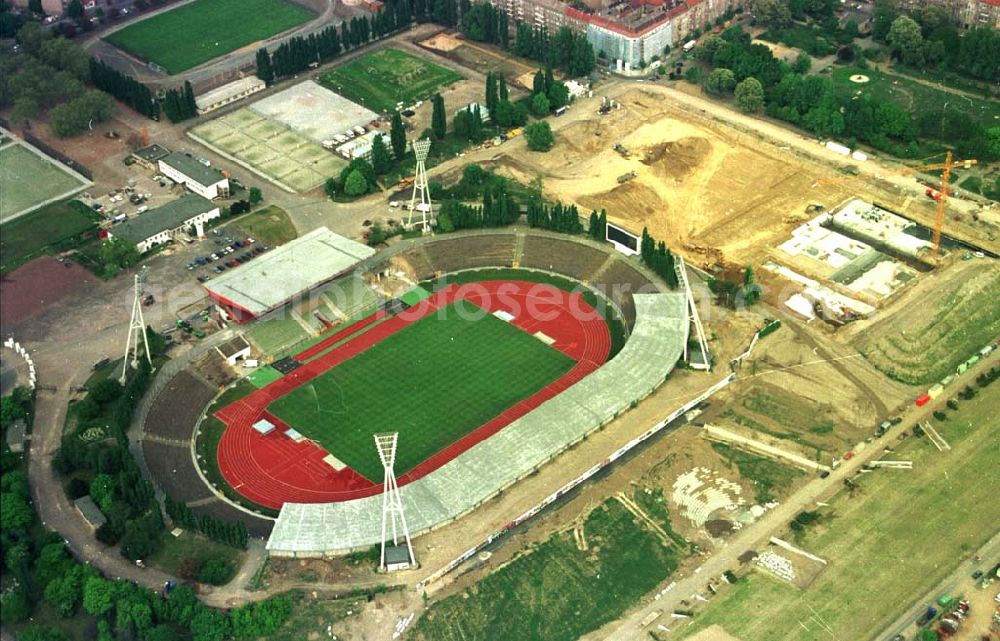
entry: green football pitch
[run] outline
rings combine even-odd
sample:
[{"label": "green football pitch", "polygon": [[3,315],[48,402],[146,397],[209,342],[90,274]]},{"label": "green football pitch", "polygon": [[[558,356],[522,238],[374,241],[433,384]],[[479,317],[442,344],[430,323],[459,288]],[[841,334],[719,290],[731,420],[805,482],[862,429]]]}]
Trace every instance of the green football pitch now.
[{"label": "green football pitch", "polygon": [[399,50],[390,48],[379,50],[356,59],[321,76],[319,82],[329,89],[376,112],[393,112],[398,101],[408,105],[417,100],[430,98],[441,86],[461,80],[462,76],[451,70],[431,63]]},{"label": "green football pitch", "polygon": [[381,432],[399,432],[399,441],[395,469],[398,475],[405,473],[440,450],[566,373],[576,361],[514,326],[487,313],[467,301],[459,301],[442,311],[421,319],[273,402],[268,410],[371,481],[380,481],[383,475],[372,435]]},{"label": "green football pitch", "polygon": [[193,2],[140,21],[117,31],[105,38],[108,42],[145,60],[155,62],[173,75],[245,46],[268,38],[312,19],[313,14],[302,7],[280,0],[196,0]]}]

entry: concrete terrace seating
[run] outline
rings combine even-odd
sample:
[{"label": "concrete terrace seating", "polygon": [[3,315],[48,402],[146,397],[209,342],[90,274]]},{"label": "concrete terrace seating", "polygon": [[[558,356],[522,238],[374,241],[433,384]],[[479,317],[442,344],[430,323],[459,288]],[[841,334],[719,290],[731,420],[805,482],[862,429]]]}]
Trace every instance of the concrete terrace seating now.
[{"label": "concrete terrace seating", "polygon": [[417,246],[398,255],[398,259],[408,265],[417,281],[429,280],[435,278],[435,269],[425,251],[423,246]]},{"label": "concrete terrace seating", "polygon": [[631,327],[636,322],[636,311],[633,302],[633,295],[637,293],[643,293],[656,291],[656,287],[643,274],[621,259],[617,259],[589,284],[613,300],[620,308],[626,324]]},{"label": "concrete terrace seating", "polygon": [[448,272],[480,267],[511,267],[513,263],[516,238],[513,234],[489,234],[447,238],[440,241],[428,243],[423,247],[434,271]]},{"label": "concrete terrace seating", "polygon": [[545,236],[529,236],[525,238],[523,254],[519,265],[526,268],[546,270],[565,275],[587,282],[608,258],[608,253],[581,243],[568,240],[562,240]]},{"label": "concrete terrace seating", "polygon": [[[430,474],[402,487],[401,492],[411,533],[416,535],[462,516],[533,471],[652,392],[673,369],[689,336],[683,294],[671,293],[634,295],[635,326],[626,345],[613,359],[565,391],[468,450]],[[379,543],[382,496],[373,497],[330,504],[284,504],[266,547],[270,554],[278,556],[310,556],[345,553]]]}]

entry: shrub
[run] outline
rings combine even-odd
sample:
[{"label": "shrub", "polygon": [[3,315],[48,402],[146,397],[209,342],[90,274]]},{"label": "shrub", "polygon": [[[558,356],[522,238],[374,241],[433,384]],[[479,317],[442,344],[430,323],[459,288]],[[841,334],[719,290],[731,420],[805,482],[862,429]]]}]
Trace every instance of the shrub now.
[{"label": "shrub", "polygon": [[197,577],[199,581],[213,585],[223,585],[229,581],[233,575],[233,567],[225,560],[216,558],[206,561],[202,566]]}]

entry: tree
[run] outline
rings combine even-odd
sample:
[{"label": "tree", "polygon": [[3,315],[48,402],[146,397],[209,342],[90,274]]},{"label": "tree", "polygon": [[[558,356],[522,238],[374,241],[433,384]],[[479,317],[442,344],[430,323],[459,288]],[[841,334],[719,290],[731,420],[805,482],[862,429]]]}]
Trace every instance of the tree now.
[{"label": "tree", "polygon": [[566,85],[561,82],[553,82],[549,87],[547,93],[551,109],[558,109],[569,104],[569,91]]},{"label": "tree", "polygon": [[106,121],[114,112],[114,103],[109,95],[100,91],[88,91],[80,96],[66,103],[52,108],[49,112],[52,127],[54,132],[61,137],[70,137],[91,128],[92,124]]},{"label": "tree", "polygon": [[406,136],[400,113],[397,110],[392,116],[390,132],[390,142],[395,158],[399,161],[403,161],[406,148]]},{"label": "tree", "polygon": [[924,46],[923,37],[919,24],[908,16],[900,16],[893,21],[886,39],[892,48],[894,54],[899,56],[904,63],[911,66],[921,66],[924,61]]},{"label": "tree", "polygon": [[43,16],[45,15],[41,0],[29,0],[28,5],[28,9],[33,13],[38,16]]},{"label": "tree", "polygon": [[540,68],[534,76],[532,90],[533,95],[542,94],[546,94],[545,76],[542,70]]},{"label": "tree", "polygon": [[135,264],[139,261],[139,254],[137,248],[132,244],[120,238],[111,238],[102,243],[100,253],[101,259],[105,266],[112,265],[118,268],[128,268]]},{"label": "tree", "polygon": [[256,74],[259,79],[263,80],[266,84],[270,84],[275,79],[275,74],[272,66],[271,57],[266,48],[259,48],[256,53]]},{"label": "tree", "polygon": [[445,138],[447,129],[445,107],[444,98],[439,94],[435,94],[432,99],[433,108],[431,124],[433,133],[436,139],[441,140]]},{"label": "tree", "polygon": [[[17,623],[25,620],[31,615],[31,605],[27,593],[27,587],[23,584],[19,584],[0,595],[0,621],[7,623]],[[18,638],[24,638],[20,634]]]},{"label": "tree", "polygon": [[388,172],[392,164],[392,158],[382,135],[376,135],[372,142],[372,149],[371,154],[373,171],[378,175],[382,175]]},{"label": "tree", "polygon": [[78,20],[84,16],[84,8],[82,2],[79,0],[70,0],[69,4],[67,5],[66,12],[68,16],[76,20]]},{"label": "tree", "polygon": [[222,641],[229,636],[230,628],[230,623],[228,618],[220,612],[206,607],[201,607],[197,613],[193,616],[190,626],[193,641]]},{"label": "tree", "polygon": [[893,22],[899,14],[899,11],[896,0],[876,0],[872,21],[872,35],[874,40],[879,41],[885,41]]},{"label": "tree", "polygon": [[753,77],[748,77],[735,86],[735,92],[736,103],[742,111],[750,113],[759,111],[763,108],[764,102],[764,96],[763,87],[759,80]]},{"label": "tree", "polygon": [[34,514],[26,497],[9,492],[5,492],[0,495],[0,529],[5,531],[12,530],[22,530],[28,527],[32,522],[34,518]]},{"label": "tree", "polygon": [[509,100],[509,90],[507,86],[506,79],[504,76],[500,75],[498,78],[498,99],[504,101]]},{"label": "tree", "polygon": [[233,574],[233,569],[231,565],[223,559],[213,558],[205,562],[199,571],[198,578],[199,581],[213,585],[223,585],[231,579]]},{"label": "tree", "polygon": [[347,166],[342,169],[339,176],[339,184],[342,188],[346,186],[349,175],[354,171],[358,171],[363,177],[366,183],[366,187],[365,194],[375,188],[377,184],[377,177],[370,163],[366,160],[362,158],[355,158],[349,162]]},{"label": "tree", "polygon": [[550,104],[547,96],[543,93],[538,93],[533,95],[531,103],[531,112],[536,117],[541,118],[549,114],[550,110]]},{"label": "tree", "polygon": [[803,52],[798,55],[792,67],[793,71],[800,74],[807,74],[811,68],[812,64],[812,60],[809,55]]},{"label": "tree", "polygon": [[496,108],[498,101],[499,101],[496,78],[493,73],[489,71],[486,78],[485,93],[485,106],[494,117],[495,121]]},{"label": "tree", "polygon": [[49,582],[44,591],[44,599],[52,604],[60,616],[67,618],[74,614],[82,599],[83,566],[74,565],[72,569],[63,576]]},{"label": "tree", "polygon": [[91,576],[84,582],[83,601],[83,607],[90,614],[97,617],[102,616],[111,610],[114,606],[116,595],[116,587],[114,583],[102,577],[96,576]]},{"label": "tree", "polygon": [[105,378],[94,384],[90,390],[88,396],[101,405],[107,404],[121,396],[123,389],[119,381],[113,378]]},{"label": "tree", "polygon": [[554,143],[554,138],[549,123],[543,120],[534,122],[528,125],[525,129],[525,135],[527,139],[528,148],[533,151],[545,152],[551,149]]},{"label": "tree", "polygon": [[250,187],[249,192],[249,202],[254,205],[258,204],[263,201],[263,197],[261,189],[257,187]]},{"label": "tree", "polygon": [[708,74],[703,84],[706,91],[712,94],[720,96],[731,93],[734,89],[736,85],[736,80],[734,74],[730,69],[722,68],[717,68]]},{"label": "tree", "polygon": [[791,21],[791,15],[788,3],[784,0],[752,0],[751,7],[757,21],[770,27],[779,29],[788,25]]},{"label": "tree", "polygon": [[719,35],[713,34],[707,34],[694,50],[693,54],[696,59],[703,62],[711,63],[718,49],[726,43]]},{"label": "tree", "polygon": [[344,192],[349,196],[355,197],[363,195],[368,192],[368,185],[362,173],[358,170],[354,170],[348,175],[344,185]]}]

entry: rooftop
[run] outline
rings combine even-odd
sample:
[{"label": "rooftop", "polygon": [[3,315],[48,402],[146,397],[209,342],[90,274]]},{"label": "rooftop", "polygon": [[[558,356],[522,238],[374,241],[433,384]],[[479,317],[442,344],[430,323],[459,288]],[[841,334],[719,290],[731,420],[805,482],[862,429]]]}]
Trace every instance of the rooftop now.
[{"label": "rooftop", "polygon": [[351,269],[360,262],[374,255],[374,249],[334,233],[324,226],[219,276],[204,285],[212,295],[258,317],[281,306],[297,295],[308,291]]},{"label": "rooftop", "polygon": [[255,76],[248,76],[223,85],[199,95],[195,99],[198,109],[205,109],[230,98],[251,91],[265,88],[266,83]]},{"label": "rooftop", "polygon": [[74,501],[75,506],[83,516],[94,528],[98,528],[106,523],[107,519],[93,500],[89,494]]},{"label": "rooftop", "polygon": [[169,150],[157,144],[153,144],[137,150],[133,152],[133,155],[149,162],[155,162],[171,153]]},{"label": "rooftop", "polygon": [[173,152],[160,159],[164,163],[182,173],[189,178],[201,185],[205,186],[214,185],[225,178],[219,170],[206,166],[194,158],[186,154],[179,152]]},{"label": "rooftop", "polygon": [[175,229],[183,225],[186,221],[199,215],[217,209],[217,205],[199,195],[191,193],[186,193],[177,199],[140,215],[112,228],[110,232],[112,236],[121,238],[136,243],[144,241],[164,231]]},{"label": "rooftop", "polygon": [[217,347],[220,353],[226,358],[228,358],[250,348],[250,344],[244,336],[241,334]]}]

